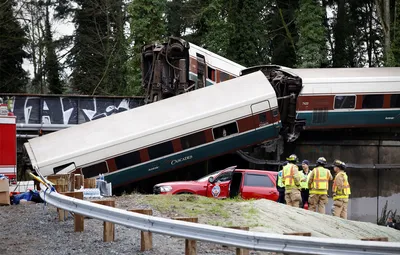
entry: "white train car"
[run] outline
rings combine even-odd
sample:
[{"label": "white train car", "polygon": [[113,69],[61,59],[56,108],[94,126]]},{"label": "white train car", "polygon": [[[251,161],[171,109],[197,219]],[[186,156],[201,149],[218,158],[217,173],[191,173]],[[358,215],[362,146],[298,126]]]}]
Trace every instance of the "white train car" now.
[{"label": "white train car", "polygon": [[231,79],[238,77],[240,74],[241,70],[245,69],[246,67],[234,62],[230,60],[189,42],[190,68],[189,75],[191,80],[197,82],[199,78],[203,77],[201,69],[202,69],[201,65],[204,65],[205,75],[205,85],[207,86],[211,85]]},{"label": "white train car", "polygon": [[238,77],[241,70],[245,67],[230,60],[180,38],[174,37],[170,37],[167,42],[160,44],[152,44],[144,46],[142,50],[142,58],[141,62],[142,66],[142,85],[146,91],[146,102],[149,103],[164,99],[221,82]]},{"label": "white train car", "polygon": [[[292,128],[294,132],[290,132],[289,137],[293,137],[292,142],[296,139],[301,131],[309,129],[316,130],[343,128],[400,127],[400,67],[360,68],[317,68],[299,69],[283,67],[275,65],[263,65],[248,68],[241,71],[242,76],[261,70],[268,78],[275,90],[278,98],[288,96],[282,92],[289,91],[281,86],[289,80],[297,77],[302,85],[296,89],[295,98],[279,100],[279,105],[282,123],[284,127],[291,123],[301,123],[301,128]],[[286,121],[291,114],[293,120]]]},{"label": "white train car", "polygon": [[38,170],[45,176],[57,173],[64,173],[70,171],[83,174],[87,178],[104,174],[106,180],[112,183],[113,187],[117,187],[174,169],[268,140],[277,138],[280,127],[280,117],[275,92],[262,72],[257,72],[246,76],[223,82],[217,86],[211,86],[132,109],[127,111],[29,140],[24,146],[29,157],[33,168]]},{"label": "white train car", "polygon": [[324,129],[347,128],[390,127],[400,127],[400,68],[395,67],[393,68],[337,68],[315,69],[291,69],[290,71],[303,79],[303,88],[298,98],[296,110],[298,119],[302,119],[306,121],[305,129]]}]

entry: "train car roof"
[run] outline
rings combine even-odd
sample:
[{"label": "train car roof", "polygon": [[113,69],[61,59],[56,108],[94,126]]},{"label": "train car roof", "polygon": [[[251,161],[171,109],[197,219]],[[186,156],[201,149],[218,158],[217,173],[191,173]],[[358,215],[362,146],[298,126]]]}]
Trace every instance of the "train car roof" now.
[{"label": "train car roof", "polygon": [[[257,72],[252,74],[226,81],[214,86],[210,86],[139,107],[123,112],[72,127],[29,140],[25,145],[33,166],[44,166],[93,151],[102,149],[131,140],[149,135],[155,135],[160,142],[168,138],[162,131],[175,128],[207,117],[268,99],[272,108],[277,106],[277,100],[274,90],[262,72]],[[110,156],[114,154],[111,150]],[[199,127],[200,129],[209,127]],[[196,130],[187,130],[191,132]]]},{"label": "train car roof", "polygon": [[391,67],[387,68],[333,68],[289,69],[288,71],[302,78],[303,84],[303,89],[301,94],[324,93],[400,93],[400,68],[395,68]]},{"label": "train car roof", "polygon": [[242,69],[245,69],[246,67],[239,64],[205,49],[192,43],[189,43],[190,47],[189,50],[189,54],[192,56],[196,57],[196,53],[198,53],[202,54],[205,58],[206,63],[211,67],[221,69],[230,74],[235,76],[239,76]]}]

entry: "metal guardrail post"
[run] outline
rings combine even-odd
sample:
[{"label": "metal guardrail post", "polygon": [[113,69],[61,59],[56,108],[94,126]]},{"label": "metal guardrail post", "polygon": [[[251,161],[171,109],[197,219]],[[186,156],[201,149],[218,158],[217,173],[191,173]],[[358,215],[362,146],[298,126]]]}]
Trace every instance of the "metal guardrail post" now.
[{"label": "metal guardrail post", "polygon": [[[152,238],[152,233],[148,231],[141,231],[141,251],[145,251],[153,249],[152,248],[152,243],[153,245]],[[129,212],[133,212],[142,214],[147,215],[153,215],[153,211],[150,209],[130,209]]]}]

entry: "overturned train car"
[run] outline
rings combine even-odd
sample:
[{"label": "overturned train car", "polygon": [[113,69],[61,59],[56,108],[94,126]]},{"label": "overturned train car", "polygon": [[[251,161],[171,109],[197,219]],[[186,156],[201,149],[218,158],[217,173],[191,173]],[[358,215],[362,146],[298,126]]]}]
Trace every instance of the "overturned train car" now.
[{"label": "overturned train car", "polygon": [[280,115],[276,93],[262,72],[256,72],[245,76],[223,82],[216,86],[210,86],[139,107],[117,114],[39,137],[30,139],[24,146],[33,168],[39,171],[44,176],[60,173],[74,172],[82,174],[86,177],[93,177],[103,173],[106,180],[112,183],[114,188],[174,169],[269,140],[277,138],[281,127]]}]

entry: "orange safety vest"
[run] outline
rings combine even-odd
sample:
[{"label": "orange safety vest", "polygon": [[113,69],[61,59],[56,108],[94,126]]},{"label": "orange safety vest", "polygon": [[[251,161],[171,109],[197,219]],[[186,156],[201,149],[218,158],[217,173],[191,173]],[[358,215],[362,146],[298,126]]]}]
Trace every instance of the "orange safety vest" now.
[{"label": "orange safety vest", "polygon": [[[348,181],[348,177],[346,173],[344,172],[339,172],[336,176],[333,185],[333,191],[335,194],[333,198],[333,200],[342,199],[348,199],[351,192],[350,186]],[[336,180],[340,174],[343,175],[344,179],[343,188],[342,190],[338,190],[338,188],[336,184]]]},{"label": "orange safety vest", "polygon": [[330,178],[329,179],[330,176],[328,170],[322,167],[318,167],[314,169],[313,168],[314,173],[314,177],[310,192],[310,194],[327,194],[328,189],[329,185],[328,183]]}]

